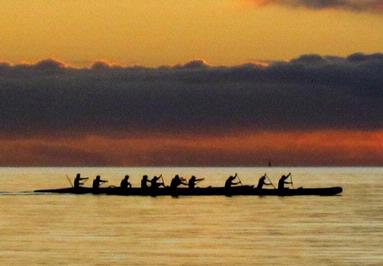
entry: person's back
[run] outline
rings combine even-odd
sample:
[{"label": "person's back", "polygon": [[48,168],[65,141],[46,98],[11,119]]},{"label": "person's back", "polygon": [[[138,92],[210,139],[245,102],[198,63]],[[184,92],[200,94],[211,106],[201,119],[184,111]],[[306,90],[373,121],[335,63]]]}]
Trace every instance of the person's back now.
[{"label": "person's back", "polygon": [[156,189],[159,187],[159,183],[158,185],[157,180],[159,180],[159,177],[155,176],[154,176],[150,182],[151,184],[151,189]]},{"label": "person's back", "polygon": [[259,180],[257,187],[257,189],[261,190],[262,188],[265,183],[266,176],[262,176]]},{"label": "person's back", "polygon": [[155,190],[159,188],[160,186],[165,187],[165,186],[164,182],[156,182],[163,176],[161,175],[159,176],[154,176],[150,182],[151,184],[151,190]]},{"label": "person's back", "polygon": [[176,175],[171,181],[170,187],[173,189],[174,189],[178,187],[180,183],[180,179],[178,175]]},{"label": "person's back", "polygon": [[232,182],[235,178],[236,177],[231,176],[226,180],[225,184],[225,188],[227,189],[231,188]]},{"label": "person's back", "polygon": [[120,188],[124,189],[128,189],[126,188],[131,187],[131,185],[128,180],[129,178],[129,177],[127,174],[123,180],[122,180],[120,184]]},{"label": "person's back", "polygon": [[204,180],[204,178],[197,178],[193,175],[189,180],[188,183],[188,187],[192,189],[194,189],[197,182]]},{"label": "person's back", "polygon": [[188,186],[190,188],[195,188],[196,178],[197,177],[193,176],[189,179]]},{"label": "person's back", "polygon": [[182,184],[187,185],[187,183],[186,183],[177,175],[172,179],[170,187],[173,189],[175,189],[180,185]]},{"label": "person's back", "polygon": [[98,189],[100,185],[100,177],[98,176],[97,175],[96,179],[93,180],[92,188],[94,189]]},{"label": "person's back", "polygon": [[82,178],[79,173],[77,174],[76,175],[76,176],[74,180],[74,188],[79,188],[84,184],[80,181],[88,179],[87,177]]},{"label": "person's back", "polygon": [[284,175],[279,179],[278,186],[278,190],[284,190],[285,179],[286,181],[287,177]]},{"label": "person's back", "polygon": [[106,180],[102,180],[99,175],[93,180],[93,189],[99,189],[101,183],[104,183],[108,181]]},{"label": "person's back", "polygon": [[291,184],[291,182],[290,182],[285,181],[287,180],[291,173],[290,172],[287,176],[285,175],[281,175],[283,176],[279,179],[278,186],[278,190],[283,190],[285,189],[284,184]]},{"label": "person's back", "polygon": [[80,174],[77,174],[74,180],[74,186],[75,188],[79,188],[81,184],[81,179]]},{"label": "person's back", "polygon": [[125,189],[127,188],[127,179],[125,178],[121,180],[123,181],[120,182],[120,188]]},{"label": "person's back", "polygon": [[148,176],[146,175],[145,174],[141,180],[141,189],[147,189],[148,187],[147,182],[148,184],[149,179],[148,181]]}]

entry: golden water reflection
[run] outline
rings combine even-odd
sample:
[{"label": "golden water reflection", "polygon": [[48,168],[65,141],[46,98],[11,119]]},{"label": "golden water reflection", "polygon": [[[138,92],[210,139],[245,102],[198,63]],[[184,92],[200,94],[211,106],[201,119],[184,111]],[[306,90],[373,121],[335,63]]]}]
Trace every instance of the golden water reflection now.
[{"label": "golden water reflection", "polygon": [[[362,169],[354,168],[299,168],[295,169],[273,169],[273,176],[288,170],[294,172],[294,183],[307,186],[323,186],[342,185],[345,189],[342,196],[330,197],[181,197],[120,197],[116,196],[68,195],[1,194],[0,199],[1,212],[0,227],[0,261],[5,265],[67,264],[78,265],[258,265],[352,265],[379,264],[383,262],[380,242],[383,236],[382,187],[380,180],[383,176],[383,168]],[[31,185],[35,188],[66,186],[61,174],[75,169],[34,168],[30,169],[2,169],[3,191],[29,191]],[[250,168],[234,169],[227,168],[185,169],[148,169],[147,172],[177,172],[193,172],[203,171],[213,185],[222,183],[225,176],[237,171],[246,183],[255,183],[256,176],[263,173],[265,169]],[[104,171],[104,175],[114,176],[117,183],[120,172],[130,172],[138,176],[142,169],[87,169],[91,172]],[[15,190],[16,183],[21,190]]]}]

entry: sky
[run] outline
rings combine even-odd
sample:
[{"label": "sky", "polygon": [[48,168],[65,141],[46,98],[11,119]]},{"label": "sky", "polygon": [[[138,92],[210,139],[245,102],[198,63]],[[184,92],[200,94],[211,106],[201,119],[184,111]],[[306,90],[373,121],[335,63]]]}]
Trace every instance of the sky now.
[{"label": "sky", "polygon": [[278,166],[383,166],[383,0],[312,0],[214,0],[196,1],[150,0],[146,1],[34,0],[0,0],[0,111],[0,166],[265,166],[269,161]]}]

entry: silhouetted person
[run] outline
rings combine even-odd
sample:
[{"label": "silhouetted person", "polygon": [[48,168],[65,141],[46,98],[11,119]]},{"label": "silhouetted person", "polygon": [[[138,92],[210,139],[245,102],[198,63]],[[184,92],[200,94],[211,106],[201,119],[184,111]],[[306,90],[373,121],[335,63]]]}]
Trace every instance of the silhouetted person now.
[{"label": "silhouetted person", "polygon": [[154,190],[160,187],[161,186],[165,187],[163,186],[165,186],[163,182],[157,182],[161,177],[154,176],[150,182],[151,184],[151,189]]},{"label": "silhouetted person", "polygon": [[189,179],[188,183],[188,187],[192,189],[195,188],[195,185],[198,184],[196,183],[201,181],[205,179],[203,178],[199,178],[199,179],[194,176],[194,175]]},{"label": "silhouetted person", "polygon": [[171,181],[170,187],[172,188],[170,189],[176,189],[179,185],[184,184],[182,185],[187,185],[187,184],[184,180],[184,179],[179,177],[179,175],[176,175]]},{"label": "silhouetted person", "polygon": [[264,184],[265,185],[272,185],[271,181],[270,183],[268,183],[264,180],[266,180],[266,175],[263,175],[259,180],[258,182],[257,189],[261,190]]},{"label": "silhouetted person", "polygon": [[106,180],[102,180],[98,174],[95,179],[93,181],[93,186],[92,186],[94,190],[97,190],[100,186],[101,183],[109,182]]},{"label": "silhouetted person", "polygon": [[129,180],[129,175],[126,175],[123,180],[122,180],[120,184],[120,188],[124,189],[131,188],[132,186],[130,182],[129,184],[128,178]]},{"label": "silhouetted person", "polygon": [[78,172],[74,180],[74,188],[78,188],[81,187],[84,183],[80,181],[84,180],[87,180],[88,178],[89,177],[84,177],[82,178]]},{"label": "silhouetted person", "polygon": [[147,189],[148,187],[148,183],[152,180],[149,180],[147,175],[144,175],[142,179],[141,180],[141,189]]},{"label": "silhouetted person", "polygon": [[290,173],[287,175],[282,175],[282,176],[279,181],[278,184],[278,190],[283,190],[285,189],[284,184],[292,184],[292,182],[286,181],[290,176],[292,174]]},{"label": "silhouetted person", "polygon": [[236,185],[241,183],[240,181],[238,182],[234,182],[235,178],[236,180],[237,174],[234,175],[236,176],[231,176],[226,180],[225,185],[225,189],[230,189],[232,185]]}]

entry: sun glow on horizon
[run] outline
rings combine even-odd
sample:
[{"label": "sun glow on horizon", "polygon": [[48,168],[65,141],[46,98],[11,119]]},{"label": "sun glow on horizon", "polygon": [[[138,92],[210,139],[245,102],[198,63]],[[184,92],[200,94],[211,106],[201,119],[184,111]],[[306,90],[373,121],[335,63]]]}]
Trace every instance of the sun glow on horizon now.
[{"label": "sun glow on horizon", "polygon": [[191,137],[170,135],[113,138],[98,136],[89,136],[74,138],[59,138],[55,139],[39,138],[8,140],[2,138],[0,152],[0,165],[24,165],[28,166],[55,165],[96,165],[139,166],[178,165],[182,166],[199,165],[203,166],[216,165],[245,165],[249,166],[266,165],[270,159],[274,165],[290,165],[294,166],[311,165],[347,166],[356,164],[369,165],[383,165],[383,131],[364,132],[360,131],[317,131],[315,132],[263,132],[240,136],[195,136]]}]

